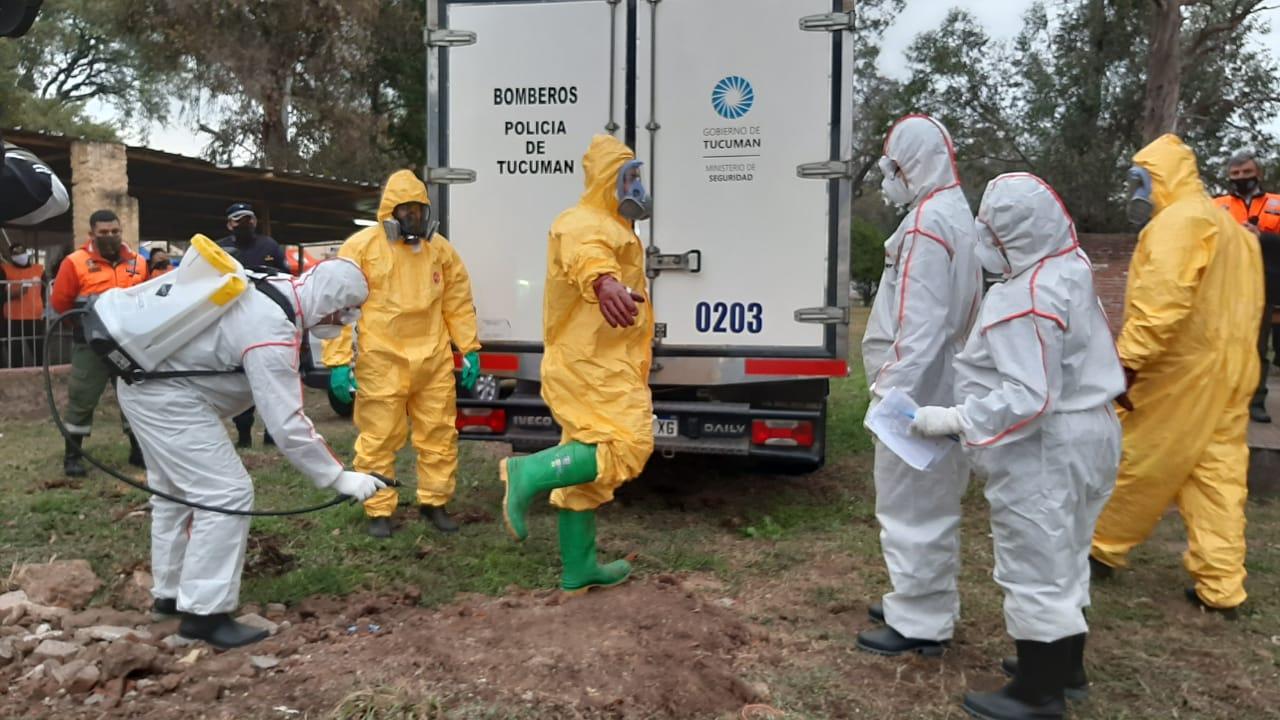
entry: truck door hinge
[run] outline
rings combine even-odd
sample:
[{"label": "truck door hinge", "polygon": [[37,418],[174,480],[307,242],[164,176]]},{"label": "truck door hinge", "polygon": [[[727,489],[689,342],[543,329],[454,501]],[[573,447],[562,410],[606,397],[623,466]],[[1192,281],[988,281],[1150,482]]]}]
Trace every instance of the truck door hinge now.
[{"label": "truck door hinge", "polygon": [[698,274],[701,270],[701,262],[702,256],[701,251],[696,249],[680,254],[663,254],[657,247],[651,247],[647,250],[646,275],[651,278],[656,277],[658,273],[666,271],[683,271]]},{"label": "truck door hinge", "polygon": [[853,12],[837,12],[805,16],[799,19],[799,26],[802,31],[821,32],[841,32],[854,30],[856,18]]},{"label": "truck door hinge", "polygon": [[854,163],[850,161],[831,160],[827,161],[808,163],[797,166],[797,176],[802,179],[829,180],[852,179],[855,175]]},{"label": "truck door hinge", "polygon": [[444,167],[446,168],[428,168],[426,180],[428,184],[439,184],[446,185],[474,183],[478,177],[476,171],[469,169]]},{"label": "truck door hinge", "polygon": [[796,322],[816,324],[848,324],[851,320],[849,307],[827,307],[802,308],[796,311],[794,315]]},{"label": "truck door hinge", "polygon": [[473,45],[477,42],[477,34],[472,31],[442,28],[436,29],[427,28],[424,32],[424,42],[429,47],[461,47]]}]

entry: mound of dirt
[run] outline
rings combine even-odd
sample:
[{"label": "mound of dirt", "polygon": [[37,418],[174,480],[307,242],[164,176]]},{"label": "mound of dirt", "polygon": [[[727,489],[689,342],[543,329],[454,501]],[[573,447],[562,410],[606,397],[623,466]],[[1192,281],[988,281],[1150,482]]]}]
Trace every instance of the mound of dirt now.
[{"label": "mound of dirt", "polygon": [[[126,694],[111,716],[152,719],[182,716],[213,718],[324,716],[339,706],[390,691],[425,708],[465,704],[502,706],[528,717],[671,718],[714,717],[758,700],[743,675],[769,642],[762,632],[745,624],[737,615],[683,586],[675,577],[663,576],[571,599],[552,592],[517,593],[499,598],[472,597],[432,610],[404,604],[413,598],[359,598],[308,601],[291,610],[277,635],[252,647],[210,656],[207,650],[187,664],[172,663],[183,675],[153,692]],[[13,686],[7,696],[0,687],[0,717],[20,709],[31,717],[100,718],[103,708],[78,698],[51,698],[35,708]],[[193,648],[175,648],[175,659]]]}]

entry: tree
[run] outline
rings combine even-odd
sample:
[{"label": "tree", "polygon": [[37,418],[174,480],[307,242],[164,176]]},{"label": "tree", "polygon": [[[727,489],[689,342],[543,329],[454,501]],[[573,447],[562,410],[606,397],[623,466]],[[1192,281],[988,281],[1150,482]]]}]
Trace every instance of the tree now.
[{"label": "tree", "polygon": [[[1077,0],[1048,6],[1038,3],[1024,17],[1024,28],[1012,42],[994,42],[969,13],[951,11],[937,28],[920,34],[909,49],[911,77],[900,87],[898,103],[935,114],[953,131],[967,194],[975,200],[982,182],[1000,172],[1024,170],[1039,174],[1058,190],[1083,231],[1117,230],[1126,227],[1119,189],[1131,157],[1158,128],[1160,133],[1175,126],[1208,169],[1240,146],[1271,147],[1276,141],[1263,126],[1280,108],[1280,74],[1269,51],[1251,41],[1266,29],[1257,14],[1262,4],[1253,0],[1181,0],[1174,67],[1155,78],[1149,71],[1165,49],[1153,50],[1167,28],[1155,0]],[[1169,100],[1173,97],[1176,122],[1167,117]]]},{"label": "tree", "polygon": [[[179,68],[180,81],[174,84],[190,93],[189,112],[205,117],[199,128],[213,138],[206,154],[226,162],[239,153],[248,153],[254,162],[281,169],[309,169],[307,160],[348,140],[365,140],[369,132],[368,99],[364,92],[373,25],[380,3],[375,0],[137,0],[129,4],[128,23],[133,40],[145,49],[152,62]],[[200,100],[201,96],[214,97],[214,103]]]},{"label": "tree", "polygon": [[882,75],[876,66],[881,53],[880,44],[884,33],[903,9],[905,0],[863,0],[856,3],[855,28],[853,33],[854,65],[851,86],[855,110],[852,147],[855,172],[854,181],[855,192],[859,193],[881,155],[884,136],[894,120],[907,110],[898,93],[898,84]]},{"label": "tree", "polygon": [[[115,139],[118,126],[136,118],[164,118],[167,106],[160,90],[162,75],[142,62],[135,48],[121,37],[119,25],[127,0],[46,0],[36,23],[24,38],[0,40],[0,105],[5,111],[5,124],[100,139]],[[91,102],[107,106],[120,119],[111,125],[91,120],[86,109]]]},{"label": "tree", "polygon": [[1151,0],[1150,43],[1147,59],[1147,77],[1142,139],[1150,141],[1167,132],[1177,132],[1183,75],[1227,50],[1238,48],[1233,38],[1250,20],[1269,8],[1264,6],[1264,0]]},{"label": "tree", "polygon": [[856,216],[853,221],[851,243],[851,276],[860,293],[864,306],[870,306],[883,271],[885,262],[883,245],[888,234],[872,223]]}]

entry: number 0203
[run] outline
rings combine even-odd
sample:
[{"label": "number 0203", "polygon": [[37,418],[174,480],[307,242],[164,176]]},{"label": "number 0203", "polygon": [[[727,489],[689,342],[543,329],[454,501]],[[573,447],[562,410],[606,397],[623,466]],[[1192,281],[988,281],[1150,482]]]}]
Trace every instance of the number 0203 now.
[{"label": "number 0203", "polygon": [[735,334],[749,333],[758,334],[763,330],[763,306],[759,303],[699,302],[695,308],[695,325],[698,333]]}]

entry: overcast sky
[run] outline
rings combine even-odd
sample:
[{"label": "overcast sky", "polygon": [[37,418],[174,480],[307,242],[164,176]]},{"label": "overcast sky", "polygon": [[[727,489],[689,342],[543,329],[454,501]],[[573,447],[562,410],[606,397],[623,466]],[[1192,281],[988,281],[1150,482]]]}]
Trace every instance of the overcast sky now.
[{"label": "overcast sky", "polygon": [[[886,34],[881,61],[881,71],[890,76],[900,78],[905,76],[906,66],[904,55],[906,48],[918,33],[936,27],[950,7],[963,7],[975,15],[995,39],[1009,39],[1021,29],[1023,12],[1032,4],[1033,0],[907,0],[905,9]],[[181,154],[196,156],[200,154],[204,140],[185,128],[186,121],[177,121],[170,127],[152,126],[148,143],[151,147]],[[1280,10],[1270,10],[1265,13],[1273,26],[1263,41],[1273,48],[1280,48]],[[141,133],[126,133],[126,140],[131,143],[139,142]],[[103,119],[109,119],[109,115],[103,113]]]}]

